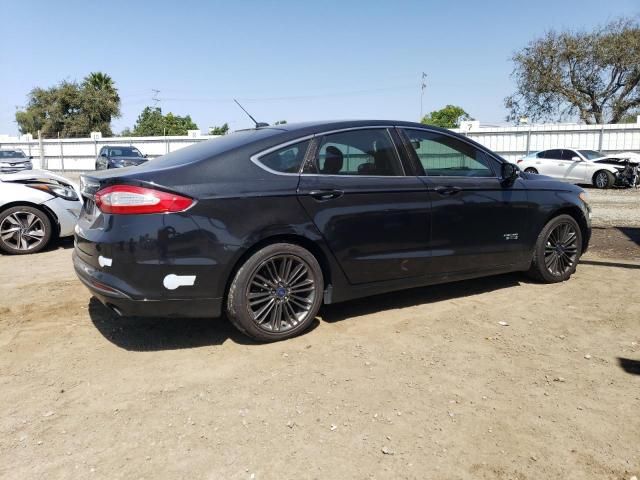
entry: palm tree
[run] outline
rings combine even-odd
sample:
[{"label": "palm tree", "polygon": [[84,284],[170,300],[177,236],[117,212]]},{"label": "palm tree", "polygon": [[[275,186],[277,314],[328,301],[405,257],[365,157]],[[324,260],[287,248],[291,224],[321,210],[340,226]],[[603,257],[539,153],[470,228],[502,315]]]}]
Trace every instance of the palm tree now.
[{"label": "palm tree", "polygon": [[113,117],[120,117],[120,98],[117,89],[113,80],[109,75],[101,72],[92,72],[84,78],[82,86],[87,95],[87,108],[93,129],[101,131],[105,134],[111,134],[110,124]]}]

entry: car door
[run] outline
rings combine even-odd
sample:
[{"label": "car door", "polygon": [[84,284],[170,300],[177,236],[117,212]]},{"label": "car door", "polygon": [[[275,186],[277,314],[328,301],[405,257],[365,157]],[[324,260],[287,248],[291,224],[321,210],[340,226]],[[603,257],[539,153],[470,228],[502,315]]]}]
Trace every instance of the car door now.
[{"label": "car door", "polygon": [[540,174],[547,175],[557,179],[564,179],[564,176],[566,169],[562,159],[562,149],[553,149],[544,151],[539,171]]},{"label": "car door", "polygon": [[563,149],[562,154],[562,160],[565,165],[564,180],[574,183],[581,183],[585,181],[586,171],[586,163],[575,150]]},{"label": "car door", "polygon": [[355,284],[393,280],[424,275],[428,272],[430,224],[430,200],[422,182],[416,176],[406,175],[396,147],[388,128],[358,128],[323,134],[316,137],[299,181],[298,198],[339,263],[350,283]]},{"label": "car door", "polygon": [[423,173],[420,177],[431,197],[431,272],[440,275],[463,272],[489,271],[505,266],[522,263],[526,257],[531,240],[527,233],[527,223],[531,211],[522,179],[518,179],[510,185],[503,182],[499,175],[501,163],[479,147],[447,133],[425,129],[404,128],[403,133],[414,158],[423,167]]}]

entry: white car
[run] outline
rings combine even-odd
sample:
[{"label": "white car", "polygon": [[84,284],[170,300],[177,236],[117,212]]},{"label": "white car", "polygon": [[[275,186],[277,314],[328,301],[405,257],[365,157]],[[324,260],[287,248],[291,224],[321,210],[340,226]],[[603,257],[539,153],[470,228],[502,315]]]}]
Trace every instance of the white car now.
[{"label": "white car", "polygon": [[65,178],[48,171],[36,170],[27,170],[23,172],[0,174],[0,251],[12,254],[27,254],[41,251],[52,239],[73,235],[76,222],[82,207],[81,197],[77,186]]},{"label": "white car", "polygon": [[562,149],[550,149],[530,154],[517,161],[517,165],[525,172],[544,175],[575,184],[591,184],[599,188],[609,188],[615,185],[624,185],[623,178],[624,165],[609,161],[605,163],[609,159],[603,153],[592,150]]}]

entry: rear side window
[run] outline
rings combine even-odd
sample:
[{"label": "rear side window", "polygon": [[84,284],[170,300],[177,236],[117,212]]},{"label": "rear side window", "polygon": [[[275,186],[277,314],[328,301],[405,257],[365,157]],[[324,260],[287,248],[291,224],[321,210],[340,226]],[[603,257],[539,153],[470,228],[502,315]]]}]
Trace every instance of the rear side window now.
[{"label": "rear side window", "polygon": [[450,136],[432,132],[417,130],[404,130],[408,137],[425,171],[427,176],[453,176],[476,177],[495,177],[491,164],[492,160],[482,151],[469,144]]},{"label": "rear side window", "polygon": [[312,173],[328,175],[381,176],[402,176],[404,173],[391,138],[387,129],[362,129],[335,133],[324,136],[322,140]]},{"label": "rear side window", "polygon": [[287,146],[259,157],[258,161],[266,167],[277,172],[286,173],[298,173],[304,158],[307,148],[309,144],[309,140]]},{"label": "rear side window", "polygon": [[558,149],[551,149],[553,150],[548,150],[543,152],[542,151],[541,158],[558,160],[562,158],[562,150]]}]

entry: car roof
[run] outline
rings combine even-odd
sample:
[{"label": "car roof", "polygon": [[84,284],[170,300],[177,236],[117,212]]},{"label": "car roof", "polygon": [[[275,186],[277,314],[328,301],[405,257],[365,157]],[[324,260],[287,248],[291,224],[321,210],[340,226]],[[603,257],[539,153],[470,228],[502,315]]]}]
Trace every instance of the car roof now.
[{"label": "car roof", "polygon": [[426,128],[443,131],[449,131],[435,126],[413,122],[394,120],[328,120],[326,121],[315,121],[280,124],[276,126],[260,127],[254,130],[262,130],[266,129],[279,130],[286,132],[295,132],[301,135],[320,133],[324,131],[373,126],[388,127],[398,126],[402,127],[419,128]]}]

